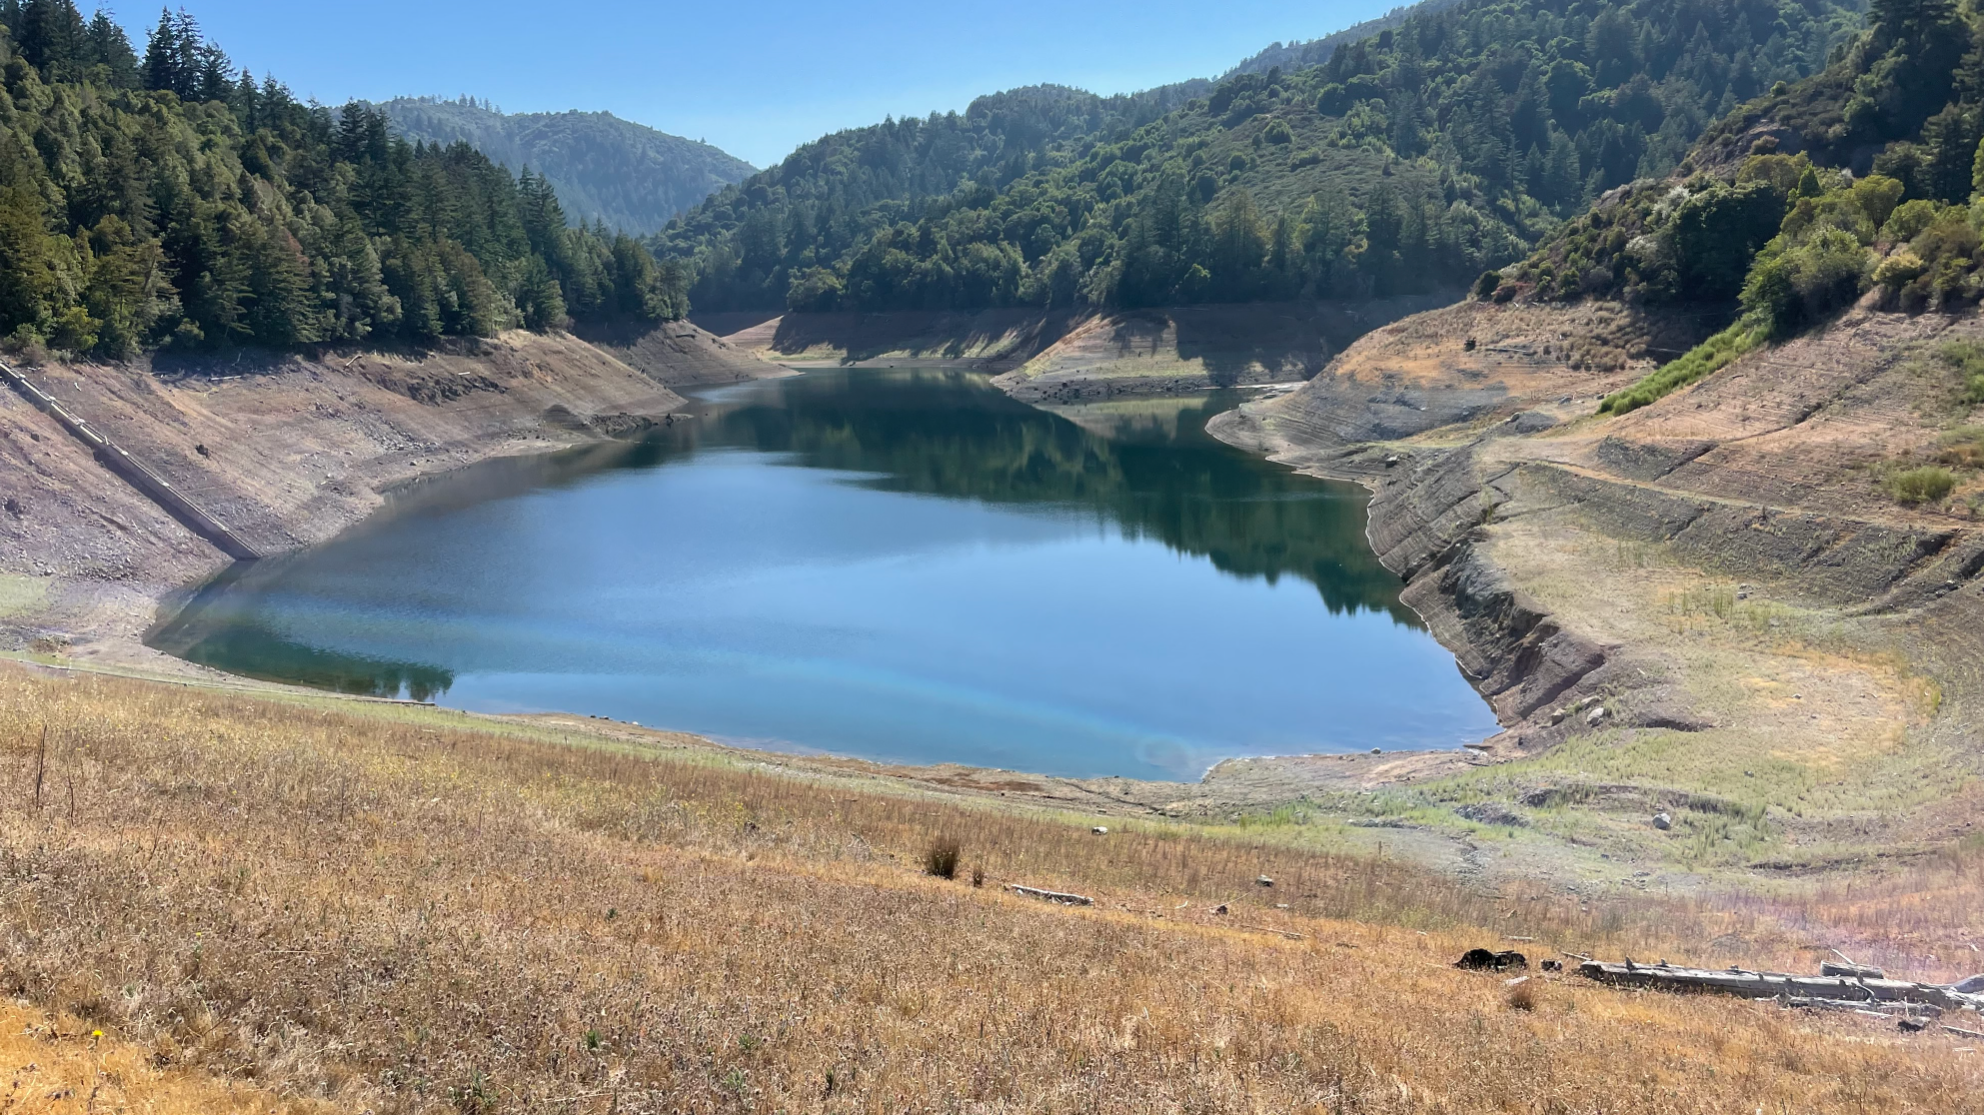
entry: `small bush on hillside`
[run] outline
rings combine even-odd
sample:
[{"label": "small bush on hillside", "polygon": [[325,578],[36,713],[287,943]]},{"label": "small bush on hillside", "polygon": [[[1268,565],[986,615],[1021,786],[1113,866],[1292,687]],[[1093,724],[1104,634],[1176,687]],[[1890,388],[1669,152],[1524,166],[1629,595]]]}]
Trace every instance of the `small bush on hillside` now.
[{"label": "small bush on hillside", "polygon": [[1949,467],[1970,470],[1984,468],[1984,427],[1966,426],[1945,433],[1940,439],[1936,462]]},{"label": "small bush on hillside", "polygon": [[1984,403],[1984,344],[1968,340],[1952,340],[1937,349],[1937,358],[1942,364],[1961,377],[1964,386],[1961,401],[1971,404]]},{"label": "small bush on hillside", "polygon": [[1874,273],[1874,282],[1882,291],[1882,306],[1916,314],[1930,309],[1951,310],[1974,302],[1984,293],[1984,277],[1977,269],[1980,243],[1984,243],[1974,214],[1967,208],[1917,198],[1899,206],[1884,226],[1880,235],[1894,246]]},{"label": "small bush on hillside", "polygon": [[927,874],[947,879],[955,879],[963,850],[960,841],[950,837],[940,837],[933,840],[924,853],[924,867]]},{"label": "small bush on hillside", "polygon": [[1759,258],[1743,287],[1741,300],[1745,309],[1765,320],[1772,338],[1787,338],[1851,303],[1860,294],[1872,270],[1866,249],[1852,233],[1829,227],[1821,229],[1801,243]]},{"label": "small bush on hillside", "polygon": [[1901,503],[1911,505],[1939,501],[1949,495],[1955,485],[1955,476],[1946,468],[1931,465],[1890,472],[1883,480],[1883,486],[1894,499]]}]

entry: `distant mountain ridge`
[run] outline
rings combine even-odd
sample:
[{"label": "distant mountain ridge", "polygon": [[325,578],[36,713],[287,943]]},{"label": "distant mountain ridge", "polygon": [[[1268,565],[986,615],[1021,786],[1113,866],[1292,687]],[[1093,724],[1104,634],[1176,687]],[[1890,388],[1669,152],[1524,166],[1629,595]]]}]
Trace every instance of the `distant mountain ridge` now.
[{"label": "distant mountain ridge", "polygon": [[506,114],[477,100],[400,97],[379,105],[407,141],[446,145],[462,140],[491,159],[516,171],[526,166],[550,180],[570,218],[636,234],[651,234],[719,189],[755,174],[757,168],[709,144],[676,136],[602,112]]}]

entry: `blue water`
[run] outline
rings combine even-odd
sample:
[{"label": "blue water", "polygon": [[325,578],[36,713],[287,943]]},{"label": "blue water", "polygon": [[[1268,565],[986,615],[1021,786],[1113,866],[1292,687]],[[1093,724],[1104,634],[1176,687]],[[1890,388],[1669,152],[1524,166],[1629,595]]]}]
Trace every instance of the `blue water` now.
[{"label": "blue water", "polygon": [[1202,425],[1233,397],[1042,411],[1013,402],[970,373],[927,370],[827,371],[713,391],[697,399],[699,416],[640,442],[488,464],[409,489],[364,528],[295,557],[245,567],[207,587],[153,637],[154,646],[234,672],[350,691],[405,695],[478,711],[566,710],[703,733],[726,741],[917,763],[952,762],[1056,774],[1194,777],[1225,756],[1458,745],[1494,731],[1494,720],[1444,652],[1397,602],[1398,585],[1365,544],[1362,490],[1295,475],[1210,440]]}]

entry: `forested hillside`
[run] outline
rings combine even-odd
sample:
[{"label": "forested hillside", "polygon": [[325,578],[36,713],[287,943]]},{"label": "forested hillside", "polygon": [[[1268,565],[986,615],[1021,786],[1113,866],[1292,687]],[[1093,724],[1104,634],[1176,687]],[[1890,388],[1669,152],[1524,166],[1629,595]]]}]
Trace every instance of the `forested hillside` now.
[{"label": "forested hillside", "polygon": [[[1945,0],[1875,0],[1870,28],[1838,51],[1822,74],[1779,88],[1713,127],[1674,179],[1644,182],[1563,228],[1522,263],[1481,281],[1476,294],[1501,301],[1599,298],[1672,305],[1724,317],[1730,328],[1606,403],[1607,410],[1627,411],[1719,369],[1753,348],[1818,326],[1874,288],[1883,307],[1912,311],[1969,306],[1984,296],[1984,271],[1978,270],[1984,213],[1973,206],[1984,181],[1984,19]],[[1951,355],[1977,398],[1984,399],[1984,353]]]},{"label": "forested hillside", "polygon": [[[1088,305],[1119,307],[1271,298],[1385,295],[1465,285],[1483,270],[1510,262],[1601,193],[1637,178],[1668,174],[1712,120],[1777,85],[1815,72],[1862,20],[1849,0],[1751,0],[1715,6],[1691,0],[1479,0],[1413,11],[1395,27],[1332,52],[1326,64],[1291,72],[1239,73],[1151,122],[1092,127],[1026,159],[982,164],[965,182],[919,198],[906,189],[861,209],[859,194],[836,191],[835,164],[802,156],[710,199],[661,234],[662,251],[694,262],[701,308],[889,309]],[[868,168],[880,157],[863,148],[845,160]]]},{"label": "forested hillside", "polygon": [[51,348],[118,358],[156,347],[204,349],[243,344],[283,347],[364,339],[424,342],[451,335],[486,335],[508,326],[551,327],[575,317],[677,317],[686,312],[683,277],[629,237],[569,226],[550,184],[533,175],[515,177],[466,145],[412,146],[391,136],[384,114],[354,104],[341,112],[299,103],[278,81],[237,70],[185,12],[162,16],[141,57],[102,10],[86,21],[70,0],[6,0],[0,14],[0,336],[15,351]]},{"label": "forested hillside", "polygon": [[671,135],[601,112],[505,114],[470,99],[397,98],[377,106],[386,112],[396,130],[406,141],[445,147],[463,141],[510,170],[530,169],[552,183],[568,214],[576,220],[644,236],[659,230],[673,217],[724,187],[756,173],[752,166],[708,144]]},{"label": "forested hillside", "polygon": [[840,262],[879,232],[922,217],[933,202],[961,189],[995,191],[1044,166],[1069,164],[1098,137],[1128,130],[1157,118],[1210,89],[1209,82],[1194,81],[1133,95],[1106,98],[1059,86],[1030,87],[978,98],[963,112],[902,119],[836,133],[799,148],[780,164],[721,191],[670,224],[654,240],[662,256],[695,261],[695,303],[703,309],[744,309],[783,306],[792,277]]}]

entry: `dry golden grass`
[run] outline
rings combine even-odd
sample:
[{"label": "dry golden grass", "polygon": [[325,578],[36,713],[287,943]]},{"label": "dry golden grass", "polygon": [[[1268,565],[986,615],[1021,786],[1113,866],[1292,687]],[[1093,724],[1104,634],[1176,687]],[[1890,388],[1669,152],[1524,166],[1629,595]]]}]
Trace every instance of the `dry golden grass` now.
[{"label": "dry golden grass", "polygon": [[[1450,968],[1462,948],[1521,932],[1553,945],[1681,953],[1753,915],[1705,912],[1684,924],[1539,896],[1481,894],[1406,864],[1298,851],[1191,831],[1119,830],[1102,839],[1073,824],[905,790],[896,793],[599,747],[568,747],[499,730],[105,678],[52,679],[0,668],[0,990],[147,1051],[133,1067],[372,1112],[925,1111],[1984,1112],[1984,1068],[1949,1037],[1903,1037],[1870,1019],[1785,1012],[1767,1004],[1622,993],[1552,977],[1515,1009],[1501,977]],[[1096,895],[1095,909],[1047,907],[997,890],[1012,880]],[[921,853],[940,834],[962,835],[959,881],[925,875]],[[228,1109],[194,1098],[153,1101],[161,1114]],[[9,1074],[29,1047],[0,1044]]]},{"label": "dry golden grass", "polygon": [[135,1115],[330,1115],[336,1108],[324,1102],[280,1097],[257,1085],[212,1077],[200,1072],[159,1067],[149,1051],[73,1017],[57,1017],[18,1003],[0,1003],[0,1115],[34,1112],[50,1115],[93,1115],[97,1113],[131,1113]]}]

